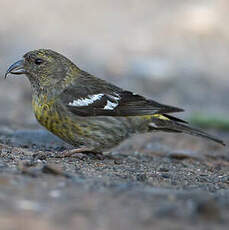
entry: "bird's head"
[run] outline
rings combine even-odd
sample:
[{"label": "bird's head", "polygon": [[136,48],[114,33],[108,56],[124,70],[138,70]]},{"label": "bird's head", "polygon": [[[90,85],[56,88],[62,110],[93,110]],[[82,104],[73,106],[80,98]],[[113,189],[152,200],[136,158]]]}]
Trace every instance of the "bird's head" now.
[{"label": "bird's head", "polygon": [[77,67],[68,59],[62,55],[54,51],[47,49],[40,49],[38,50],[30,51],[24,55],[22,59],[16,62],[9,67],[5,75],[6,78],[9,73],[17,75],[25,74],[31,82],[33,89],[38,87],[43,88],[53,86],[62,80],[72,71]]}]

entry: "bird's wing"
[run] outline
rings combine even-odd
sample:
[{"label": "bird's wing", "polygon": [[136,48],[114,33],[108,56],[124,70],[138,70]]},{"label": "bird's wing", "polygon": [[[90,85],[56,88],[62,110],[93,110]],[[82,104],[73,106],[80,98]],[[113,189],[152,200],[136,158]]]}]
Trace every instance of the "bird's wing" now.
[{"label": "bird's wing", "polygon": [[158,114],[168,113],[179,112],[183,111],[183,109],[161,104],[156,102],[152,100],[147,99],[142,96],[133,93],[129,91],[124,90],[95,77],[90,75],[86,76],[79,77],[69,86],[64,90],[60,96],[62,101],[72,113],[81,116],[133,116]]}]

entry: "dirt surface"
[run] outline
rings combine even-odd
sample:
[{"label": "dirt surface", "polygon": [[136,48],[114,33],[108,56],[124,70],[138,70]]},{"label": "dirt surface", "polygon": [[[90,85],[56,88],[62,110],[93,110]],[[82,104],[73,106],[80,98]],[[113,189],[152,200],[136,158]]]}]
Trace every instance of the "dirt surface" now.
[{"label": "dirt surface", "polygon": [[[218,145],[201,139],[180,135],[156,133],[158,134],[136,136],[126,141],[101,159],[93,155],[86,155],[80,154],[65,158],[57,158],[58,154],[71,147],[65,144],[57,138],[45,131],[28,129],[14,132],[8,125],[0,126],[0,157],[0,225],[5,229],[79,229],[141,229],[193,229],[228,229],[229,219],[229,162],[228,147],[222,147]],[[218,133],[225,141],[229,144],[229,133]]]}]

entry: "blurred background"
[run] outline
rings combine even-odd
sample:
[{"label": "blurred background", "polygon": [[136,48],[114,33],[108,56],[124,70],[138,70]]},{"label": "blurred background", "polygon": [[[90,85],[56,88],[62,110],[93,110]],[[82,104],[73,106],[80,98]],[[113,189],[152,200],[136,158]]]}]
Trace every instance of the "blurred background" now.
[{"label": "blurred background", "polygon": [[[180,107],[184,107],[186,111],[182,116],[190,120],[196,121],[201,117],[206,117],[211,119],[228,121],[225,114],[229,114],[229,102],[228,98],[229,86],[229,29],[228,25],[229,19],[229,2],[225,0],[209,0],[187,1],[175,0],[171,1],[151,0],[125,0],[107,1],[71,0],[67,1],[23,0],[15,1],[2,1],[0,11],[0,72],[3,77],[9,65],[21,58],[25,52],[40,48],[48,48],[59,52],[68,57],[81,68],[95,75],[112,82],[120,86],[168,104]],[[0,77],[0,122],[25,126],[37,124],[34,118],[31,107],[31,94],[29,82],[25,77],[8,76],[7,81]]]}]

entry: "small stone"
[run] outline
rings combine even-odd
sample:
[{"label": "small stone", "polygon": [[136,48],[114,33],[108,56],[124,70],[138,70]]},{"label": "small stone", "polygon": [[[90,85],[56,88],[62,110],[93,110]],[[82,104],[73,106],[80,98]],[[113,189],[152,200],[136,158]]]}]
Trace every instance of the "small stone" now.
[{"label": "small stone", "polygon": [[61,176],[59,175],[63,176],[65,175],[61,168],[56,165],[51,165],[47,164],[43,166],[42,171],[42,172],[46,174],[50,174],[58,176]]},{"label": "small stone", "polygon": [[115,164],[119,165],[122,164],[122,160],[120,159],[115,159],[114,161],[114,165]]},{"label": "small stone", "polygon": [[147,175],[145,174],[137,174],[136,176],[136,180],[141,182],[145,182],[147,179]]},{"label": "small stone", "polygon": [[162,173],[161,175],[162,177],[168,179],[166,178],[170,178],[170,175],[167,173]]},{"label": "small stone", "polygon": [[169,169],[168,168],[160,167],[159,167],[158,171],[161,172],[169,172]]}]

